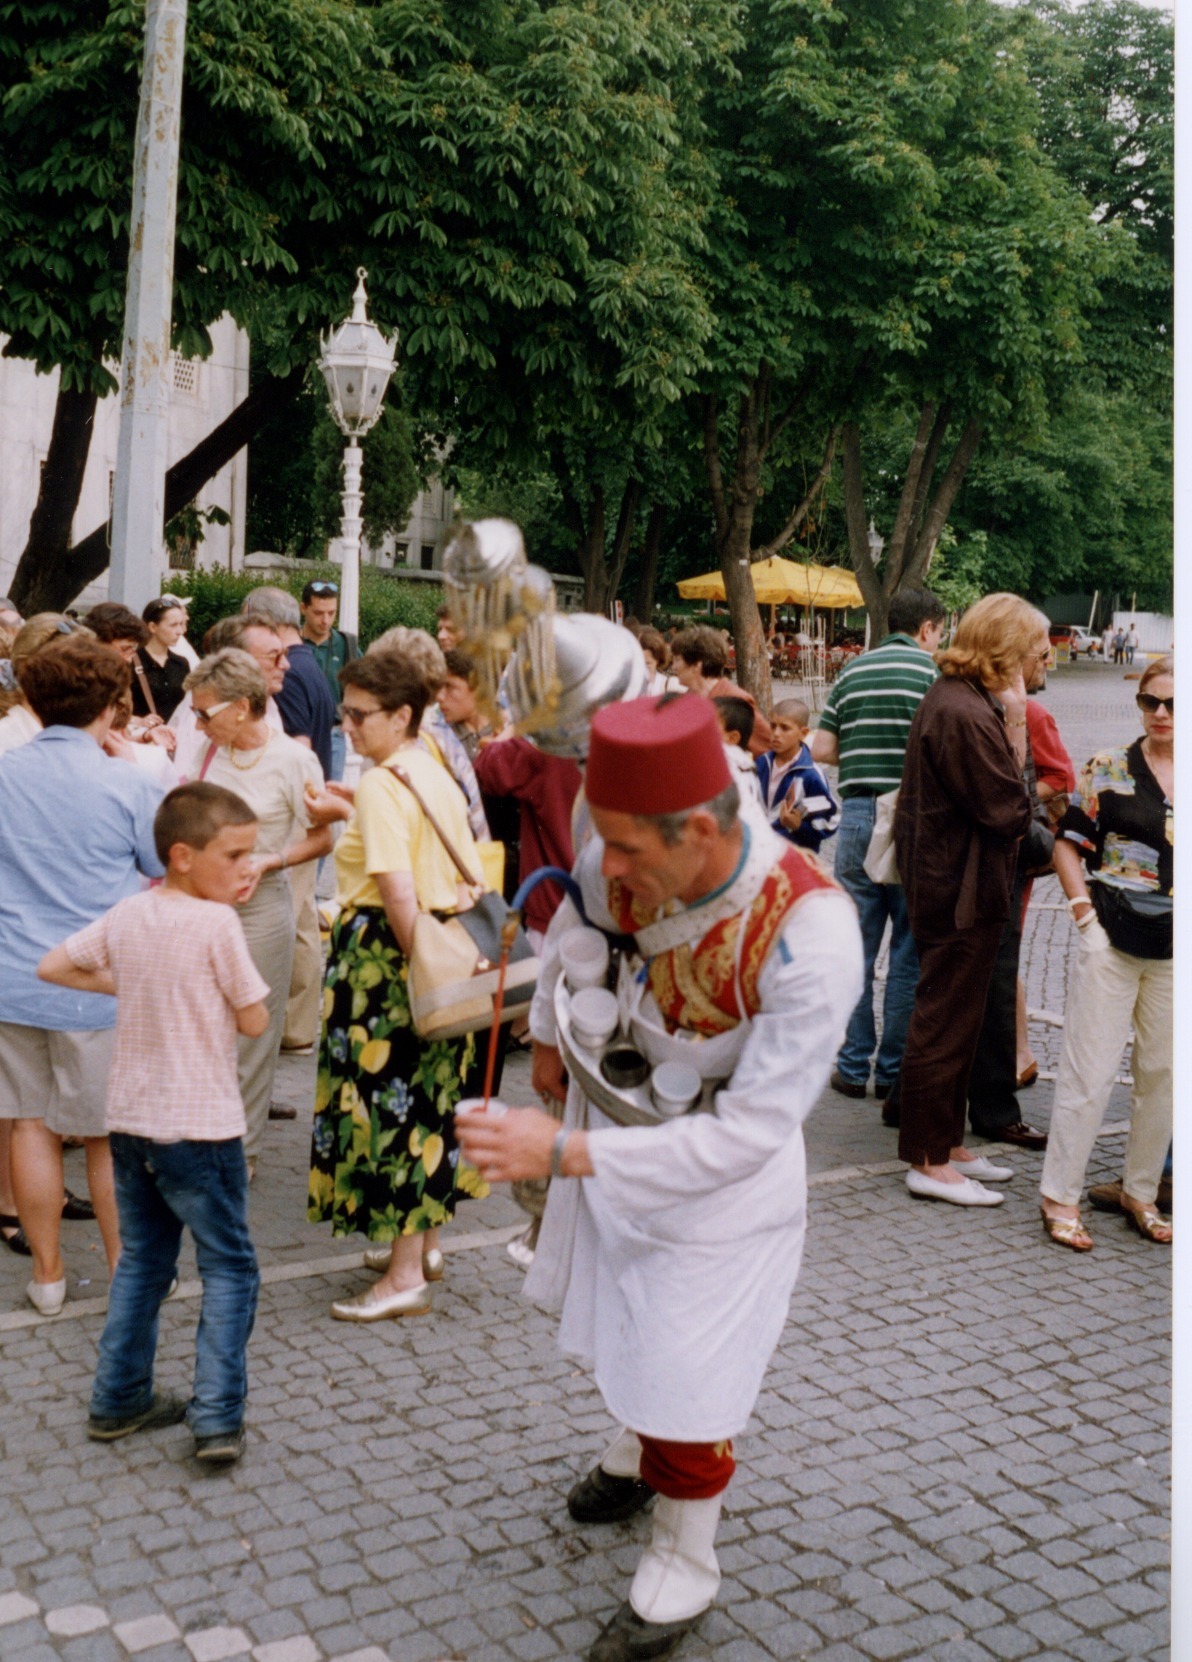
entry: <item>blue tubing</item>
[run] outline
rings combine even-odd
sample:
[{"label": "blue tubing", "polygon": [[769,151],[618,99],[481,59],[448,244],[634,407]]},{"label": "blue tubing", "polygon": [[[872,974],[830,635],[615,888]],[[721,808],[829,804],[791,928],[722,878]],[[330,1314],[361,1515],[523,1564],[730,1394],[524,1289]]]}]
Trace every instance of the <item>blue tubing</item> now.
[{"label": "blue tubing", "polygon": [[537,870],[518,887],[511,903],[513,909],[521,913],[529,896],[543,881],[554,881],[562,887],[574,904],[584,922],[588,923],[579,886],[569,872],[554,866],[546,866]]}]

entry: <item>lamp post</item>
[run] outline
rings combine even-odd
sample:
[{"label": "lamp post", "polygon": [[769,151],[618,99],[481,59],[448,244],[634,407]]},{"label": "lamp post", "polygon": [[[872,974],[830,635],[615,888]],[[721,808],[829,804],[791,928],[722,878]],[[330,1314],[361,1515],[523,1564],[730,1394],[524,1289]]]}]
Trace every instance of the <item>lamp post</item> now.
[{"label": "lamp post", "polygon": [[320,338],[321,354],[319,364],[326,383],[334,419],[348,440],[345,450],[342,531],[343,552],[339,616],[340,628],[355,635],[359,630],[360,557],[363,495],[361,486],[362,454],[358,441],[378,420],[385,392],[394,368],[397,336],[387,342],[378,327],[367,318],[366,268],[358,267],[352,314],[329,338]]},{"label": "lamp post", "polygon": [[145,47],[135,145],[132,215],[120,386],[120,418],[113,499],[109,595],[139,611],[149,597],[160,591],[168,441],[170,348],[180,120],[188,0],[148,0],[145,10]]}]

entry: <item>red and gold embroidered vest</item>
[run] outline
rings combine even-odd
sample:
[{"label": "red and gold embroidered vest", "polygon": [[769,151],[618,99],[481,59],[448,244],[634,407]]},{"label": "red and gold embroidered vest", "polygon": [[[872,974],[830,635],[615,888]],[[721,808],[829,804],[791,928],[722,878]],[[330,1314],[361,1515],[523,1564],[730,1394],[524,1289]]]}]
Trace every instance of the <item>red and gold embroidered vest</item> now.
[{"label": "red and gold embroidered vest", "polygon": [[[716,923],[700,941],[665,950],[649,960],[648,979],[658,1008],[671,1031],[680,1028],[709,1035],[725,1032],[760,1010],[758,982],[766,958],[777,941],[794,906],[807,894],[838,888],[810,853],[791,845],[769,871],[755,900],[746,910]],[[656,920],[656,911],[635,901],[618,879],[608,882],[609,909],[621,932],[632,934]],[[739,1007],[734,969],[742,929],[740,978],[745,1010]]]}]

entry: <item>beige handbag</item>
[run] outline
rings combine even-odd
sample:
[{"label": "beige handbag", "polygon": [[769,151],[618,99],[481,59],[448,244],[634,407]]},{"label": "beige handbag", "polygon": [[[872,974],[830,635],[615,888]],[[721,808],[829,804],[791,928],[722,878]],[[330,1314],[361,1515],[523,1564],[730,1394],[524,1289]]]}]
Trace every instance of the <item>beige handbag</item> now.
[{"label": "beige handbag", "polygon": [[[512,916],[500,893],[482,892],[472,908],[448,918],[420,910],[415,921],[408,970],[408,987],[413,1027],[425,1039],[455,1037],[492,1028],[503,930]],[[506,970],[504,1001],[509,1020],[533,996],[539,962],[519,921]],[[480,887],[404,769],[392,765],[390,770],[413,794],[426,820],[438,836],[465,884],[474,891]]]}]

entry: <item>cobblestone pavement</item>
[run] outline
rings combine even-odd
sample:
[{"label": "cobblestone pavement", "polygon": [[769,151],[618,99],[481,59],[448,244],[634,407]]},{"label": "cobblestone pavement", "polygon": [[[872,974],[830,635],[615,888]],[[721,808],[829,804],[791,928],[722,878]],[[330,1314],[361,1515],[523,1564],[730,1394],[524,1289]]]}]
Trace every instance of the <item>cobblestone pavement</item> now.
[{"label": "cobblestone pavement", "polygon": [[[580,1531],[566,1517],[565,1491],[599,1452],[611,1426],[588,1376],[556,1353],[549,1321],[518,1298],[520,1275],[502,1248],[520,1215],[503,1193],[464,1210],[448,1238],[447,1274],[430,1319],[360,1328],[328,1320],[330,1299],[364,1284],[356,1248],[302,1222],[312,1063],[286,1060],[278,1093],[302,1108],[297,1122],[273,1125],[251,1208],[266,1281],[251,1350],[250,1445],[239,1468],[202,1474],[181,1426],[102,1446],[85,1440],[85,1406],[102,1317],[103,1279],[93,1225],[66,1224],[71,1299],[63,1316],[46,1322],[21,1306],[26,1264],[5,1253],[0,1273],[0,1657],[5,1662],[212,1662],[249,1654],[258,1662],[521,1662],[580,1657],[623,1594],[648,1523]],[[1094,1213],[1095,1253],[1080,1259],[1046,1243],[1034,1196],[1041,1156],[1011,1152],[1018,1174],[1001,1209],[961,1212],[912,1202],[875,1107],[826,1093],[807,1130],[812,1181],[809,1241],[791,1316],[745,1437],[721,1532],[722,1595],[682,1655],[721,1662],[1039,1659],[1090,1662],[1167,1656],[1170,1256]],[[1133,712],[1110,670],[1063,670],[1047,695],[1076,758],[1133,731]],[[1030,931],[1031,1004],[1063,1012],[1063,920],[1041,893]],[[162,1310],[159,1382],[186,1388],[199,1290],[188,1261],[179,1296]],[[1114,1175],[1128,1095],[1119,1088],[1089,1178]],[[526,1098],[526,1062],[512,1062],[505,1095]],[[1046,1123],[1050,1085],[1029,1093],[1030,1118]],[[70,1181],[82,1187],[81,1156],[70,1156]]]}]

